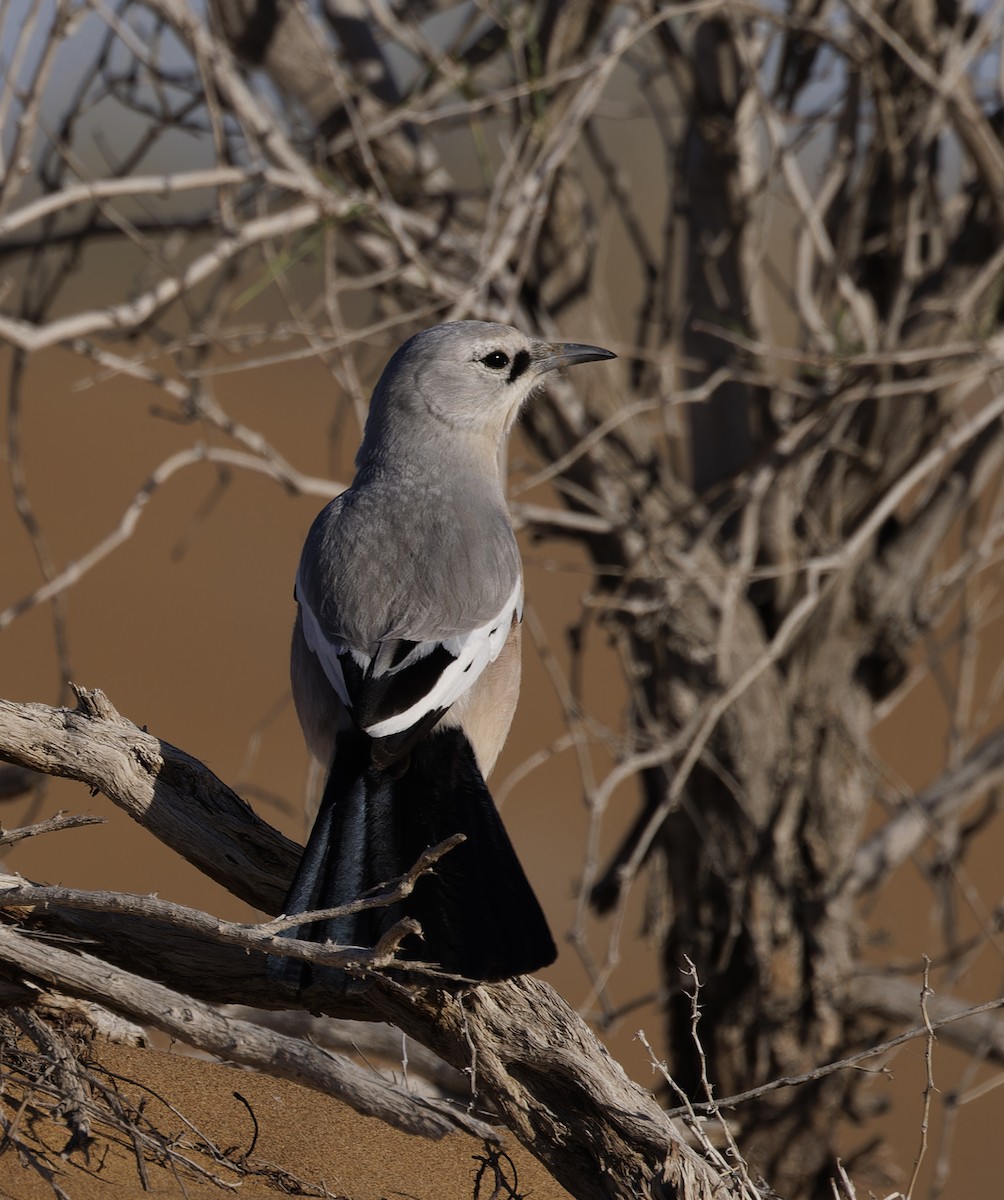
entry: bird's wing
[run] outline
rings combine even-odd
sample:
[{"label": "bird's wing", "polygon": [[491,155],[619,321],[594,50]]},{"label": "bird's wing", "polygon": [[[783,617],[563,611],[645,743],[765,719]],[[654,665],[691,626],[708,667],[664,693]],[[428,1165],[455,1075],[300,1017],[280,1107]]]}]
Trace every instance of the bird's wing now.
[{"label": "bird's wing", "polygon": [[363,731],[376,740],[403,734],[417,727],[430,728],[474,683],[488,665],[496,659],[505,644],[513,624],[521,619],[523,598],[522,579],[518,577],[510,595],[496,617],[464,633],[439,640],[414,641],[394,636],[379,642],[372,654],[346,644],[325,629],[311,605],[298,575],[295,595],[301,607],[303,632],[309,649],[316,655],[331,686]]}]

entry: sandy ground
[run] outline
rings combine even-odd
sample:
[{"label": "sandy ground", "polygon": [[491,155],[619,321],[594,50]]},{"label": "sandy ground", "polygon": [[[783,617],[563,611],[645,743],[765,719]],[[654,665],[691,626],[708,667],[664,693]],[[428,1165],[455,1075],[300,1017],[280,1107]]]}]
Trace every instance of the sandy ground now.
[{"label": "sandy ground", "polygon": [[6,1140],[0,1150],[0,1195],[11,1200],[103,1200],[138,1197],[218,1198],[231,1191],[245,1200],[281,1196],[315,1196],[354,1200],[486,1200],[490,1197],[532,1196],[536,1200],[567,1200],[568,1195],[507,1133],[504,1148],[512,1163],[503,1165],[512,1190],[497,1190],[496,1172],[488,1168],[477,1182],[485,1145],[460,1132],[436,1142],[398,1132],[377,1120],[361,1116],[335,1100],[296,1085],[181,1054],[98,1043],[92,1048],[98,1063],[122,1093],[143,1107],[143,1117],[178,1153],[220,1181],[214,1182],[191,1167],[148,1151],[140,1157],[127,1135],[106,1126],[94,1125],[88,1154],[78,1149],[63,1160],[59,1156],[69,1137],[65,1124],[32,1120],[15,1089],[5,1086],[0,1100],[6,1120],[16,1119],[17,1134],[40,1167],[44,1161],[53,1172],[51,1182]]}]

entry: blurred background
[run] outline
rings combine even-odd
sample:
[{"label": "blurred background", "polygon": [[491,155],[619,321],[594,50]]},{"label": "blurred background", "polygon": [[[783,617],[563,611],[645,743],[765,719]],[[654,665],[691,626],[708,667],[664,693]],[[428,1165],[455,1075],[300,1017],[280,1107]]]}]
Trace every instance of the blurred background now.
[{"label": "blurred background", "polygon": [[[370,389],[387,357],[415,328],[460,316],[505,320],[543,334],[609,346],[619,357],[537,395],[509,450],[510,490],[528,576],[523,691],[510,741],[490,783],[562,949],[545,978],[588,1017],[632,1076],[679,1104],[635,1034],[641,1029],[684,1093],[706,1100],[691,1028],[692,963],[700,980],[706,1074],[719,1098],[804,1073],[921,1025],[924,956],[936,999],[961,1008],[1001,997],[1002,614],[999,600],[1003,454],[1000,320],[1004,200],[999,4],[418,4],[8,0],[0,6],[0,395],[5,488],[0,499],[0,695],[14,701],[72,704],[68,683],[101,688],[124,716],[200,759],[289,837],[303,838],[307,763],[286,680],[293,579],[304,534],[318,509],[349,480]],[[958,1198],[993,1192],[1002,1033],[962,1021],[844,1070],[729,1110],[750,1169],[784,1196],[828,1195],[840,1160],[862,1193]],[[45,778],[0,809],[5,830],[63,811],[101,813],[108,823],[27,840],[5,862],[35,881],[153,894],[243,921],[256,915],[82,785]]]}]

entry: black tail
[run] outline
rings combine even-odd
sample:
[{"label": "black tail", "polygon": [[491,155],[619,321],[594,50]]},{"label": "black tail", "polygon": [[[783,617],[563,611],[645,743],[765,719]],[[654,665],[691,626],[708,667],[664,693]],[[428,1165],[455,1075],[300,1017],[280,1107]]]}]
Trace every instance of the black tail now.
[{"label": "black tail", "polygon": [[[355,733],[342,737],[311,835],[286,900],[286,914],[342,905],[405,874],[426,850],[459,832],[466,838],[418,880],[411,895],[392,905],[292,930],[289,935],[350,946],[373,947],[389,927],[406,915],[421,923],[423,939],[410,935],[401,943],[398,958],[436,963],[445,971],[479,981],[499,980],[537,970],[555,960],[556,950],[543,914],[520,864],[464,734],[456,728],[433,731],[412,752],[408,769],[396,778],[370,764],[369,738]],[[308,980],[293,960],[273,960],[275,973],[290,982]]]}]

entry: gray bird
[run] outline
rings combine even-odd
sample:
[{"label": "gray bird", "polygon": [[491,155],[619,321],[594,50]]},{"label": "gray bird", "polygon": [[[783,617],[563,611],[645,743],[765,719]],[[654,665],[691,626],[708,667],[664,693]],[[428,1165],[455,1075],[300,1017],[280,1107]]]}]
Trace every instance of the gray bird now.
[{"label": "gray bird", "polygon": [[[497,980],[536,970],[555,960],[551,934],[485,784],[509,729],[519,690],[523,590],[520,558],[505,499],[500,451],[523,403],[549,372],[563,366],[616,357],[598,346],[540,341],[503,325],[461,320],[424,330],[397,349],[374,390],[353,485],[318,514],[306,538],[296,579],[297,616],[292,639],[291,676],[296,709],[309,750],[327,772],[324,794],[284,909],[288,915],[348,903],[407,872],[426,849],[459,832],[466,839],[417,882],[412,895],[394,905],[289,930],[290,935],[368,948],[403,915],[417,919],[423,936],[405,938],[398,957],[437,963],[443,970],[474,980]],[[335,978],[286,960],[273,960],[273,972],[290,983],[325,982]]]}]

